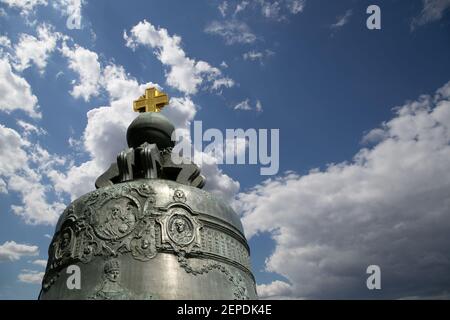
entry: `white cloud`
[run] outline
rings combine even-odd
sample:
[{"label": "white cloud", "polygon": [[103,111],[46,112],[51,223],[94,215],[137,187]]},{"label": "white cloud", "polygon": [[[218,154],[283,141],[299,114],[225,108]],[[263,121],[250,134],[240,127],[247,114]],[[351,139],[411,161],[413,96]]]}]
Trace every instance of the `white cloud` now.
[{"label": "white cloud", "polygon": [[274,55],[275,53],[272,51],[267,49],[263,52],[252,50],[243,54],[243,58],[244,60],[255,61],[259,61],[262,65],[264,60]]},{"label": "white cloud", "polygon": [[52,225],[56,224],[58,218],[65,208],[64,203],[58,202],[48,203],[47,194],[50,188],[41,182],[42,176],[38,173],[33,172],[28,175],[24,176],[18,174],[11,176],[8,182],[8,189],[17,192],[21,195],[22,203],[21,205],[12,205],[11,207],[14,213],[19,216],[28,224],[38,225],[36,224]]},{"label": "white cloud", "polygon": [[282,299],[290,296],[292,292],[292,290],[291,285],[283,281],[277,280],[275,280],[269,284],[265,284],[257,285],[258,298],[263,299]]},{"label": "white cloud", "polygon": [[76,98],[82,97],[85,101],[89,101],[92,96],[96,96],[99,95],[101,75],[101,67],[98,59],[98,55],[94,52],[77,45],[71,48],[65,43],[64,43],[61,50],[62,54],[69,60],[69,68],[76,72],[79,77],[79,83],[74,86],[71,92],[71,95]]},{"label": "white cloud", "polygon": [[[82,7],[85,2],[84,0],[52,0],[51,3],[53,7],[61,13],[61,15],[70,19],[71,25],[76,28],[81,28],[81,11]],[[38,6],[48,6],[48,0],[0,0],[0,2],[7,4],[11,8],[19,10],[22,16],[26,17],[26,22],[29,23],[34,24],[34,22],[30,22],[28,19],[30,15],[34,15]],[[2,7],[0,8],[2,13],[5,12]]]},{"label": "white cloud", "polygon": [[257,112],[261,112],[262,110],[262,105],[260,101],[258,100],[256,101],[255,108],[251,108],[253,107],[250,105],[250,99],[246,99],[240,102],[234,106],[234,110],[240,110],[245,111],[256,110]]},{"label": "white cloud", "polygon": [[[204,189],[212,193],[221,198],[227,202],[229,202],[234,198],[240,187],[240,183],[234,180],[223,172],[217,165],[218,159],[213,155],[202,152],[196,150],[195,152],[202,157],[202,162],[200,166],[202,175],[206,176],[206,181]],[[240,150],[241,144],[238,144],[238,153]]]},{"label": "white cloud", "polygon": [[351,9],[350,9],[346,11],[344,15],[338,17],[336,23],[332,24],[331,27],[333,29],[337,29],[342,27],[347,24],[349,20],[353,13]]},{"label": "white cloud", "polygon": [[201,60],[197,61],[188,57],[181,47],[181,37],[175,35],[171,36],[165,28],[156,28],[150,23],[145,20],[140,22],[131,29],[130,36],[124,31],[124,37],[127,46],[133,49],[140,45],[146,46],[155,49],[156,57],[160,60],[162,64],[169,67],[166,77],[166,81],[168,85],[177,89],[186,94],[195,94],[204,81],[213,82],[217,80],[223,79],[221,71],[217,68],[213,67],[206,62]]},{"label": "white cloud", "polygon": [[46,135],[47,133],[45,129],[41,128],[22,120],[18,120],[17,123],[21,128],[22,129],[25,136],[28,136],[32,134],[39,135]]},{"label": "white cloud", "polygon": [[305,6],[305,0],[288,0],[287,2],[287,6],[289,10],[292,14],[297,14],[303,11]]},{"label": "white cloud", "polygon": [[261,60],[263,57],[263,53],[261,52],[254,51],[250,51],[243,54],[243,56],[244,60],[253,60],[251,61],[257,60]]},{"label": "white cloud", "polygon": [[46,267],[47,263],[47,260],[39,259],[32,261],[32,264],[37,265],[42,267]]},{"label": "white cloud", "polygon": [[218,7],[218,9],[223,17],[225,17],[227,12],[228,6],[228,5],[227,1],[223,1]]},{"label": "white cloud", "polygon": [[224,22],[215,21],[211,22],[205,29],[205,32],[211,34],[220,36],[225,39],[225,43],[229,45],[239,43],[247,44],[255,42],[257,38],[252,32],[249,27],[246,23],[235,20],[229,21],[222,21]]},{"label": "white cloud", "polygon": [[6,127],[0,124],[0,176],[9,176],[15,172],[27,166],[27,162],[28,158],[27,154],[24,150],[24,147],[28,146],[29,144],[21,138],[19,134],[14,130]]},{"label": "white cloud", "polygon": [[450,0],[422,0],[423,4],[423,8],[419,16],[414,18],[411,24],[412,29],[425,24],[439,20],[443,17],[445,13],[450,7]]},{"label": "white cloud", "polygon": [[50,186],[46,186],[42,181],[46,172],[56,165],[62,164],[64,160],[54,155],[50,155],[46,150],[42,149],[39,145],[35,145],[22,138],[16,131],[10,128],[0,125],[0,178],[5,179],[7,183],[7,190],[16,192],[20,195],[21,205],[12,204],[11,208],[14,213],[23,218],[26,223],[31,224],[55,224],[59,215],[65,207],[63,203],[59,202],[48,203],[47,198],[48,192],[51,191]]},{"label": "white cloud", "polygon": [[364,144],[377,143],[387,138],[387,133],[385,129],[377,128],[375,128],[364,135],[361,142]]},{"label": "white cloud", "polygon": [[255,109],[257,112],[262,112],[263,110],[262,104],[259,99],[258,101],[257,99]]},{"label": "white cloud", "polygon": [[247,111],[252,110],[249,103],[249,99],[245,99],[247,100],[244,100],[235,105],[234,110],[242,110]]},{"label": "white cloud", "polygon": [[32,13],[34,13],[36,7],[41,5],[46,7],[47,3],[48,5],[47,0],[0,0],[0,2],[7,4],[9,7],[14,8],[20,10],[21,14],[26,16]]},{"label": "white cloud", "polygon": [[7,186],[6,182],[1,178],[0,179],[0,193],[8,194],[6,193],[8,193]]},{"label": "white cloud", "polygon": [[81,29],[82,7],[86,1],[82,0],[57,0],[53,2],[53,7],[61,12],[61,14],[69,19],[67,25],[72,28]]},{"label": "white cloud", "polygon": [[271,2],[267,2],[263,0],[260,1],[261,5],[261,11],[264,17],[275,19],[280,19],[280,12],[281,8],[280,7],[280,3],[277,1]]},{"label": "white cloud", "polygon": [[45,273],[43,272],[32,270],[25,269],[21,271],[22,272],[18,275],[18,279],[20,282],[32,284],[41,284],[43,277]]},{"label": "white cloud", "polygon": [[10,63],[6,58],[0,58],[0,110],[7,113],[16,110],[24,110],[29,116],[40,119],[41,115],[38,111],[37,99],[35,95],[32,94],[31,87],[25,79],[13,73]]},{"label": "white cloud", "polygon": [[21,34],[18,42],[14,47],[14,68],[19,71],[22,71],[30,67],[31,63],[35,64],[42,73],[47,65],[47,60],[51,52],[55,50],[57,42],[61,35],[58,33],[53,31],[53,27],[49,25],[43,24],[37,27],[37,37],[27,34]]},{"label": "white cloud", "polygon": [[243,1],[239,3],[236,6],[234,13],[234,15],[236,15],[241,12],[245,10],[249,4],[249,2],[247,1]]},{"label": "white cloud", "polygon": [[325,170],[316,169],[303,176],[293,173],[274,179],[270,179],[244,193],[239,194],[236,208],[243,213],[243,222],[248,238],[267,231],[275,242],[275,250],[266,261],[266,270],[280,274],[287,278],[291,285],[290,298],[370,298],[372,292],[365,288],[367,266],[373,264],[380,265],[384,285],[380,295],[386,298],[398,298],[410,296],[439,295],[450,287],[448,272],[450,265],[449,244],[450,220],[449,216],[450,198],[450,82],[433,97],[423,96],[396,109],[396,116],[379,128],[385,132],[377,135],[381,139],[374,147],[361,149],[351,161],[331,165]]},{"label": "white cloud", "polygon": [[227,77],[223,77],[225,78],[215,79],[213,82],[211,89],[215,90],[219,90],[222,88],[230,88],[234,86],[235,84],[234,80],[231,79]]},{"label": "white cloud", "polygon": [[170,105],[163,109],[162,113],[169,118],[176,128],[188,129],[197,112],[197,109],[193,101],[188,97],[179,98],[175,97],[170,99]]},{"label": "white cloud", "polygon": [[39,254],[39,250],[37,246],[33,245],[23,244],[17,243],[14,241],[7,241],[0,246],[0,262],[10,261],[11,262],[16,261],[25,256],[36,256]]},{"label": "white cloud", "polygon": [[9,38],[5,36],[0,36],[0,46],[8,48],[12,47],[11,46],[11,42]]}]

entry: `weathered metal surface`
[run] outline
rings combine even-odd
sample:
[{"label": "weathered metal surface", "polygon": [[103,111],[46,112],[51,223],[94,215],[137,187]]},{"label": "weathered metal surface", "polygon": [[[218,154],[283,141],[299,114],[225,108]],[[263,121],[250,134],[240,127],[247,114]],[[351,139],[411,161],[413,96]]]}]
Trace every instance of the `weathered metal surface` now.
[{"label": "weathered metal surface", "polygon": [[[229,206],[211,194],[197,188],[162,179],[140,179],[99,189],[83,196],[71,204],[62,215],[57,225],[49,251],[49,259],[40,299],[243,299],[256,298],[255,284],[250,265],[249,250],[239,218]],[[67,266],[77,264],[81,271],[81,290],[70,290],[67,286]]]}]

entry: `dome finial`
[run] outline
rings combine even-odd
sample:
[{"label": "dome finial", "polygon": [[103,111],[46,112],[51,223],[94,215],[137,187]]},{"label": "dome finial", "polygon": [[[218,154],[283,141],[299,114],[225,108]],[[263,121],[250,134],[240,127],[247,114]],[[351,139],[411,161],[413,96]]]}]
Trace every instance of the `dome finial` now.
[{"label": "dome finial", "polygon": [[133,110],[136,112],[159,112],[165,105],[169,103],[169,99],[168,95],[164,93],[159,91],[154,87],[150,87],[145,90],[145,94],[143,95],[133,102]]}]

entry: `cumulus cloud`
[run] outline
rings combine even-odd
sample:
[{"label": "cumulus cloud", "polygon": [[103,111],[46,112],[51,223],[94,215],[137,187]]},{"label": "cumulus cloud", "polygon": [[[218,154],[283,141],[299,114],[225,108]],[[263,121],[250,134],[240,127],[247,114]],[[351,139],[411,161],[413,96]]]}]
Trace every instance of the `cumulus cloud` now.
[{"label": "cumulus cloud", "polygon": [[272,299],[284,299],[290,297],[292,290],[291,285],[283,281],[277,280],[275,280],[269,284],[265,284],[257,285],[257,289],[258,297],[261,299],[269,298]]},{"label": "cumulus cloud", "polygon": [[32,264],[37,265],[42,267],[46,267],[47,263],[47,260],[39,259],[32,261]]},{"label": "cumulus cloud", "polygon": [[39,254],[39,250],[37,246],[33,245],[23,244],[17,243],[14,241],[7,241],[0,246],[0,262],[4,262],[7,261],[11,262],[16,261],[20,259],[25,256],[36,256]]},{"label": "cumulus cloud", "polygon": [[419,26],[425,25],[425,24],[439,20],[443,17],[445,13],[450,7],[450,0],[422,0],[423,4],[422,10],[419,16],[416,17],[412,20],[411,27],[413,29]]},{"label": "cumulus cloud", "polygon": [[79,77],[79,82],[72,88],[71,94],[74,98],[78,98],[82,97],[85,101],[89,101],[90,97],[99,95],[101,74],[101,69],[97,53],[76,45],[73,47],[69,47],[65,42],[61,49],[62,54],[68,59],[69,63],[68,65],[70,69],[77,73]]},{"label": "cumulus cloud", "polygon": [[[67,26],[71,26],[71,28],[81,28],[81,13],[82,7],[85,2],[84,0],[52,0],[51,3],[54,9],[58,10],[61,14],[63,16],[68,18]],[[26,22],[30,24],[29,17],[35,14],[38,7],[41,6],[47,6],[49,2],[46,0],[0,0],[1,3],[5,3],[9,7],[20,11],[20,14],[26,18]],[[3,8],[0,8],[0,13],[7,15]],[[33,24],[36,22],[30,22]]]},{"label": "cumulus cloud", "polygon": [[11,42],[9,38],[5,36],[0,36],[0,46],[8,48],[11,48]]},{"label": "cumulus cloud", "polygon": [[229,176],[222,171],[217,164],[216,159],[208,159],[208,155],[203,153],[203,161],[201,165],[201,170],[203,175],[207,177],[204,189],[222,198],[227,202],[234,198],[240,187],[240,183]]},{"label": "cumulus cloud", "polygon": [[33,144],[24,138],[16,131],[10,128],[0,125],[0,177],[6,181],[6,187],[8,191],[13,191],[19,194],[22,203],[19,205],[15,204],[11,206],[12,211],[23,219],[27,224],[55,224],[59,215],[65,207],[63,203],[59,202],[49,202],[47,198],[48,194],[51,188],[43,182],[46,172],[55,166],[63,164],[64,160],[54,155],[50,155],[48,152],[38,145]]},{"label": "cumulus cloud", "polygon": [[30,116],[34,118],[40,118],[41,116],[38,110],[39,108],[37,104],[38,100],[36,96],[32,92],[30,85],[26,80],[13,72],[9,61],[5,58],[0,58],[0,110],[4,112],[9,113],[15,110],[22,110]]},{"label": "cumulus cloud", "polygon": [[288,285],[273,282],[259,288],[264,295],[288,295],[293,298],[370,298],[374,294],[366,288],[366,266],[374,264],[380,266],[382,275],[382,290],[376,295],[387,298],[418,297],[442,295],[450,286],[450,277],[448,271],[450,267],[449,243],[450,225],[450,81],[433,96],[425,95],[396,109],[395,117],[378,128],[376,143],[370,147],[361,149],[351,161],[330,165],[324,170],[316,169],[303,176],[292,172],[274,179],[270,179],[237,196],[236,208],[243,214],[243,223],[248,237],[265,232],[269,233],[276,245],[275,250],[266,261],[266,270],[284,275]]},{"label": "cumulus cloud", "polygon": [[19,71],[22,71],[30,67],[33,62],[42,73],[46,67],[49,54],[55,50],[57,42],[61,35],[58,33],[53,31],[53,27],[47,24],[43,24],[37,27],[37,37],[27,34],[21,34],[18,42],[14,47],[14,68]]},{"label": "cumulus cloud", "polygon": [[258,39],[252,32],[249,27],[246,23],[234,20],[219,22],[221,21],[213,21],[206,27],[204,31],[209,34],[221,36],[225,41],[226,44],[230,45],[238,43],[249,44],[254,42]]},{"label": "cumulus cloud", "polygon": [[6,183],[1,177],[0,180],[0,193],[2,193],[7,194],[8,192]]},{"label": "cumulus cloud", "polygon": [[[124,37],[127,46],[134,49],[141,44],[155,50],[156,57],[160,60],[162,64],[169,67],[166,77],[166,81],[169,86],[173,87],[186,94],[195,94],[204,81],[211,82],[223,79],[228,79],[225,86],[229,86],[234,83],[229,78],[223,78],[220,70],[201,60],[197,61],[186,56],[185,52],[181,46],[181,37],[175,35],[171,36],[165,28],[156,28],[150,23],[145,20],[140,22],[132,28],[129,35],[124,31]],[[221,86],[215,85],[216,89]]]},{"label": "cumulus cloud", "polygon": [[0,125],[0,176],[8,176],[20,169],[27,166],[28,156],[24,149],[24,147],[28,146],[29,144],[21,138],[19,134],[14,130],[10,128],[5,127],[4,125]]},{"label": "cumulus cloud", "polygon": [[21,282],[31,284],[41,284],[43,278],[45,273],[40,271],[33,270],[23,269],[19,275],[18,276],[18,280]]},{"label": "cumulus cloud", "polygon": [[40,6],[44,6],[48,5],[47,0],[0,0],[3,3],[14,9],[20,10],[21,15],[23,15],[27,16],[35,11],[36,7]]}]

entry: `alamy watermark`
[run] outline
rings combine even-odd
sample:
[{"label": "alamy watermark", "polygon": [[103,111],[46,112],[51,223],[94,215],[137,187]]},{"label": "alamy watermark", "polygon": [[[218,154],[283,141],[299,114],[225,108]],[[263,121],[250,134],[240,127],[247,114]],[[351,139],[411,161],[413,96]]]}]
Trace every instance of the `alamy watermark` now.
[{"label": "alamy watermark", "polygon": [[366,270],[366,273],[370,275],[367,279],[366,284],[367,288],[370,290],[375,290],[373,289],[380,290],[381,288],[381,268],[377,265],[369,265]]},{"label": "alamy watermark", "polygon": [[67,10],[68,19],[67,17],[66,24],[67,28],[71,30],[76,29],[81,29],[81,13],[82,1],[84,0],[75,0],[69,5],[67,5],[66,12]]},{"label": "alamy watermark", "polygon": [[367,7],[366,13],[371,15],[367,18],[366,23],[366,25],[369,30],[380,30],[381,28],[381,10],[379,6],[377,5],[371,5]]},{"label": "alamy watermark", "polygon": [[203,131],[202,121],[194,121],[193,136],[192,142],[187,136],[185,130],[175,130],[172,136],[172,140],[176,143],[172,153],[183,157],[172,157],[172,161],[176,164],[188,163],[192,161],[200,166],[204,163],[212,160],[218,164],[225,164],[230,165],[239,164],[260,165],[260,175],[274,175],[278,173],[279,169],[279,129],[256,129],[252,128],[248,129],[226,129],[224,134],[221,130],[214,128],[210,128]]}]

